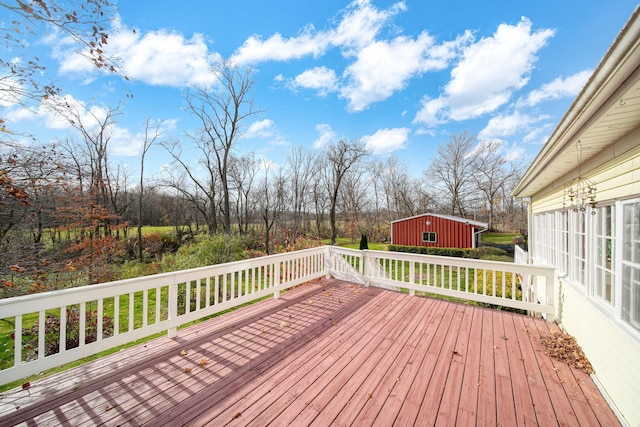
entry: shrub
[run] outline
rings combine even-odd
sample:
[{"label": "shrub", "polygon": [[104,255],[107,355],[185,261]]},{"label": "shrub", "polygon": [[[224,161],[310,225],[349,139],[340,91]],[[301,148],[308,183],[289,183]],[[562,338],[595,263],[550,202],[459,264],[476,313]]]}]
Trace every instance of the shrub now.
[{"label": "shrub", "polygon": [[482,246],[482,247],[471,249],[468,254],[467,258],[480,259],[491,260],[491,257],[496,257],[507,256],[508,258],[508,254],[506,250],[495,247],[487,246]]},{"label": "shrub", "polygon": [[457,248],[445,248],[433,247],[415,246],[389,245],[389,251],[410,253],[453,257],[492,260],[497,260],[493,258],[500,257],[506,257],[498,260],[501,260],[512,261],[505,250],[498,248],[485,246],[478,248],[467,248],[463,249]]},{"label": "shrub", "polygon": [[219,234],[211,236],[209,235],[202,236],[196,242],[181,246],[175,254],[166,254],[162,259],[161,264],[163,271],[174,271],[224,263],[245,259],[245,252],[246,242],[241,238],[237,236],[229,234]]}]

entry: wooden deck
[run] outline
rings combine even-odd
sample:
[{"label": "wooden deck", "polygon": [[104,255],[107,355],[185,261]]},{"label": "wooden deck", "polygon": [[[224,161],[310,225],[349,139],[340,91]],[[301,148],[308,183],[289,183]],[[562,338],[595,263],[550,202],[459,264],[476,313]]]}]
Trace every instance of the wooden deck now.
[{"label": "wooden deck", "polygon": [[33,383],[29,392],[17,388],[0,395],[0,425],[48,426],[53,425],[205,425],[306,426],[395,425],[406,426],[453,425],[508,426],[523,425],[604,426],[621,425],[588,375],[544,355],[539,336],[549,334],[558,327],[536,318],[373,288],[367,288],[333,279],[300,286],[283,294],[280,299],[265,300],[180,331],[176,340],[164,337]]}]

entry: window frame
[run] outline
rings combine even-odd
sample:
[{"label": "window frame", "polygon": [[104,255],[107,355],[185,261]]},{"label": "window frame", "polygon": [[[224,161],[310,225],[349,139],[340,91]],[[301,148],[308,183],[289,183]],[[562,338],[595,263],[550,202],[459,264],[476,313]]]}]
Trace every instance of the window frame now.
[{"label": "window frame", "polygon": [[[423,231],[422,234],[422,242],[425,243],[437,243],[437,233],[433,231]],[[425,239],[426,234],[427,235],[433,236],[433,240]]]}]

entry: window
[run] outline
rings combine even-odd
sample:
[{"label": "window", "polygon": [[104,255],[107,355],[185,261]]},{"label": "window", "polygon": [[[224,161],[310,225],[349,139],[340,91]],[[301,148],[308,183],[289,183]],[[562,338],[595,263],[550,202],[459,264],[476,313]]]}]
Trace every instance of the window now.
[{"label": "window", "polygon": [[605,206],[596,208],[596,215],[592,216],[594,223],[595,232],[593,249],[594,255],[593,293],[595,297],[612,306],[614,299],[614,290],[613,286],[615,278],[613,263],[615,256],[615,240],[613,232],[615,229],[615,206]]},{"label": "window", "polygon": [[435,232],[423,232],[423,234],[422,238],[423,242],[434,243],[437,241],[437,236]]},{"label": "window", "polygon": [[534,214],[532,249],[538,263],[545,262],[550,265],[555,265],[557,274],[565,276],[563,280],[583,289],[585,295],[595,304],[608,308],[617,321],[624,323],[636,332],[640,332],[640,198],[630,200],[613,202],[609,205],[601,204],[596,208],[589,208],[585,211],[547,212]]},{"label": "window", "polygon": [[622,287],[621,314],[622,320],[629,324],[638,331],[640,331],[640,201],[623,204],[623,231],[622,238],[623,242],[622,271]]},{"label": "window", "polygon": [[580,285],[585,285],[586,255],[586,212],[578,210],[568,212],[569,218],[569,226],[571,230],[571,238],[569,242],[569,279],[574,283]]},{"label": "window", "polygon": [[555,266],[557,261],[556,258],[556,238],[555,234],[556,230],[556,216],[555,212],[547,212],[534,215],[534,220],[535,234],[540,238],[535,238],[533,241],[533,255],[540,263],[548,265]]},{"label": "window", "polygon": [[559,273],[564,274],[568,274],[569,246],[569,212],[565,212],[561,214],[560,223],[560,229],[559,254],[560,254],[557,267]]}]

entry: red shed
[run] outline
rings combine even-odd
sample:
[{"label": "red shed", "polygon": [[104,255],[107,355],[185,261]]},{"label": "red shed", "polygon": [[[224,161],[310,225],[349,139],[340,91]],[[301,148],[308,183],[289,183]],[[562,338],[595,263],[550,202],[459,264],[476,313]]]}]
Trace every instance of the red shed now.
[{"label": "red shed", "polygon": [[440,247],[447,248],[474,248],[479,246],[480,234],[488,229],[488,224],[455,216],[435,214],[424,214],[391,222],[391,243],[396,245]]}]

